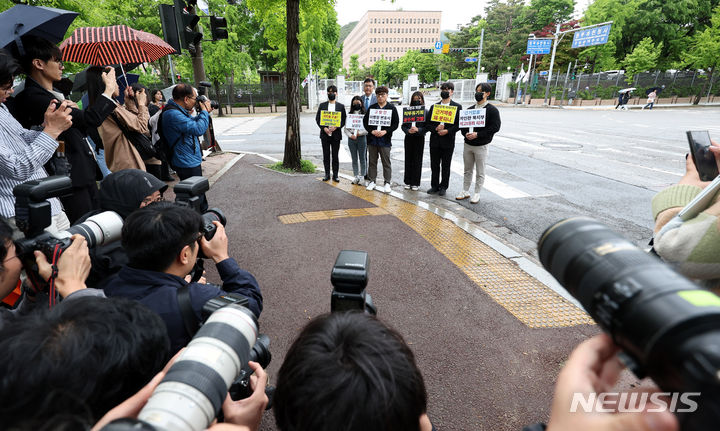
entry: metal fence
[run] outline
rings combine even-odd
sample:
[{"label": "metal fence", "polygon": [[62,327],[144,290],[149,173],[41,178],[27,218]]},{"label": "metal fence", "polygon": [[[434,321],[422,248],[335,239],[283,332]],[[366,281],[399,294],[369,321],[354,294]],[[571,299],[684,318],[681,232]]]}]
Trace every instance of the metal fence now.
[{"label": "metal fence", "polygon": [[[217,101],[222,105],[245,106],[282,106],[287,105],[287,99],[285,83],[265,83],[257,84],[237,83],[231,84],[227,83],[220,86],[219,92],[216,92],[215,87],[209,88],[207,92],[210,98]],[[307,92],[300,86],[300,94],[301,104],[307,105]]]}]

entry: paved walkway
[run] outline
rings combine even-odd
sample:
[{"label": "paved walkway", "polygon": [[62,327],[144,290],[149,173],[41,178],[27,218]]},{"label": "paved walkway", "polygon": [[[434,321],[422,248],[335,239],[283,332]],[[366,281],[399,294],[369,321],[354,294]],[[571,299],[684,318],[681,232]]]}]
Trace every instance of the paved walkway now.
[{"label": "paved walkway", "polygon": [[[292,340],[310,318],[330,311],[330,271],[340,249],[367,250],[370,257],[370,279],[367,291],[372,294],[380,318],[400,331],[415,353],[427,384],[430,419],[442,430],[517,430],[528,424],[546,420],[556,376],[572,347],[599,330],[585,313],[533,275],[531,266],[508,257],[506,250],[466,220],[421,201],[411,202],[398,193],[387,195],[350,184],[344,177],[340,183],[322,182],[319,175],[285,174],[267,169],[268,158],[255,155],[226,153],[208,158],[204,173],[215,181],[208,195],[210,205],[219,207],[227,214],[232,256],[257,277],[265,299],[260,330],[270,336],[273,360],[268,369],[272,382]],[[275,430],[272,413],[265,414],[263,430]],[[209,281],[219,281],[213,267],[209,272]]]}]

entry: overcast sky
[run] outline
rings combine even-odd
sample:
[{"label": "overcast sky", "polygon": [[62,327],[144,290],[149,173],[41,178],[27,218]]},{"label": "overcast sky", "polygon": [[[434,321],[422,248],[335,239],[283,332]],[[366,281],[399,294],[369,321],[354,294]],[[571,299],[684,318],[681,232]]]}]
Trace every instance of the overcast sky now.
[{"label": "overcast sky", "polygon": [[[457,29],[458,25],[467,25],[475,15],[484,15],[484,10],[487,2],[483,0],[396,0],[392,2],[388,0],[336,0],[336,9],[338,17],[338,21],[341,26],[353,21],[358,21],[369,10],[415,10],[442,11],[441,30],[452,30]],[[576,10],[584,10],[592,0],[576,0]]]}]

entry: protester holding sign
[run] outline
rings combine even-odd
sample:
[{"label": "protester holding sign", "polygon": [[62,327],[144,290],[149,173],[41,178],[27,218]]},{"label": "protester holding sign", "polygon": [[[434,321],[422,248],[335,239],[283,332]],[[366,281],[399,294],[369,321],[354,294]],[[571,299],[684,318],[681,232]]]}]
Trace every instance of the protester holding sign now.
[{"label": "protester holding sign", "polygon": [[346,119],[346,114],[344,105],[335,101],[337,94],[337,87],[332,85],[327,88],[328,101],[320,103],[316,116],[316,122],[320,129],[320,136],[323,153],[323,161],[325,173],[323,181],[327,181],[330,179],[331,153],[332,155],[332,174],[333,181],[338,182],[339,166],[338,154],[342,135],[341,129],[345,125]]},{"label": "protester holding sign", "polygon": [[465,137],[463,154],[464,166],[464,173],[463,190],[455,199],[462,200],[470,197],[469,191],[472,180],[473,168],[475,168],[475,190],[469,203],[476,204],[481,199],[479,194],[485,180],[485,163],[488,151],[487,145],[492,141],[494,134],[500,130],[501,122],[498,109],[487,102],[491,92],[491,86],[487,83],[481,83],[476,86],[475,98],[477,103],[463,112],[468,114],[460,120],[461,134]]},{"label": "protester holding sign", "polygon": [[417,90],[411,97],[410,107],[404,109],[403,114],[403,123],[401,128],[406,135],[404,140],[405,156],[405,172],[404,177],[405,189],[411,189],[417,191],[420,185],[423,155],[424,149],[424,140],[426,131],[425,124],[427,113],[424,107],[425,103],[423,94]]},{"label": "protester holding sign", "polygon": [[368,171],[369,183],[367,187],[368,191],[376,189],[377,165],[378,154],[380,156],[383,167],[383,175],[385,184],[381,191],[387,193],[391,193],[391,180],[392,172],[390,158],[391,143],[392,133],[398,128],[399,122],[399,118],[396,108],[391,104],[387,103],[388,88],[384,86],[380,86],[376,88],[377,103],[371,105],[363,120],[364,128],[369,132],[368,145],[369,162]]},{"label": "protester holding sign", "polygon": [[[459,129],[459,117],[458,112],[462,109],[461,105],[451,100],[454,90],[454,85],[450,82],[441,84],[441,102],[432,106],[429,114],[430,120],[426,127],[430,134],[431,183],[431,187],[428,191],[429,195],[435,193],[444,196],[449,185],[450,167],[454,150],[456,133]],[[439,178],[442,169],[442,179]]]},{"label": "protester holding sign", "polygon": [[364,128],[363,124],[363,120],[365,112],[361,96],[354,96],[351,101],[350,111],[344,131],[348,138],[348,147],[351,155],[354,178],[351,184],[361,184],[367,173],[367,145],[366,138],[367,132]]}]

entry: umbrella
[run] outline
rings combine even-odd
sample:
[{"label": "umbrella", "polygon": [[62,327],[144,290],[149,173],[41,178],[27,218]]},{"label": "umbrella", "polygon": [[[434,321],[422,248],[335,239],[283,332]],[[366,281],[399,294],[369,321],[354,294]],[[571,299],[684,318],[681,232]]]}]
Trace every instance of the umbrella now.
[{"label": "umbrella", "polygon": [[99,66],[119,64],[152,62],[164,56],[176,52],[173,48],[159,37],[153,34],[133,29],[123,25],[104,27],[84,27],[76,29],[70,37],[62,42],[60,48],[63,54],[63,61],[89,64]]},{"label": "umbrella", "polygon": [[619,90],[618,93],[622,94],[628,92],[636,90],[635,86],[630,88],[627,88]]},{"label": "umbrella", "polygon": [[55,43],[61,41],[73,20],[77,17],[78,13],[65,10],[47,7],[38,7],[19,4],[0,14],[0,47],[11,51],[15,50],[21,56],[25,54],[21,44],[17,44],[21,36],[30,35],[41,37]]},{"label": "umbrella", "polygon": [[[85,91],[87,88],[87,70],[90,68],[86,68],[86,69],[82,71],[77,73],[74,78],[72,91]],[[125,74],[122,72],[128,72],[138,67],[141,63],[132,63],[132,64],[118,65],[112,65],[115,69],[117,77]]]}]

